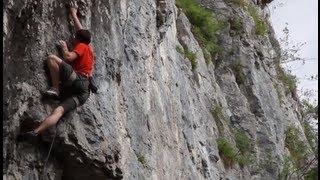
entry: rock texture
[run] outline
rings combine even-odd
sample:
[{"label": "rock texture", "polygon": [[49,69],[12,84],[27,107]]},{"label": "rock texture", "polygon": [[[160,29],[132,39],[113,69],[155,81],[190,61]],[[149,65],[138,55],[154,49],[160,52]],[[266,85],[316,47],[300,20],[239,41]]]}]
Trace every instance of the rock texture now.
[{"label": "rock texture", "polygon": [[[103,0],[82,0],[78,2],[80,9],[81,23],[92,32],[92,43],[96,57],[95,75],[99,88],[99,94],[91,94],[87,102],[81,107],[63,117],[56,129],[52,127],[39,141],[18,143],[15,138],[19,132],[35,126],[47,115],[57,103],[43,99],[41,93],[49,87],[50,83],[46,60],[49,54],[59,54],[55,44],[60,39],[70,41],[74,32],[65,4],[69,1],[37,0],[24,0],[18,1],[4,0],[4,74],[4,101],[3,178],[9,180],[29,180],[46,178],[52,180],[117,179],[276,179],[281,170],[284,157],[288,152],[285,146],[285,129],[292,124],[304,131],[300,124],[301,116],[297,101],[285,93],[285,87],[277,78],[274,61],[278,56],[279,47],[270,26],[267,36],[255,36],[253,19],[243,10],[222,0],[200,0],[202,5],[213,10],[221,20],[227,21],[233,17],[242,17],[244,25],[244,33],[235,36],[229,22],[219,35],[219,46],[223,49],[212,63],[206,64],[202,50],[191,31],[191,25],[184,13],[176,6],[174,0]],[[219,136],[217,120],[210,111],[217,106],[222,107],[224,135],[235,145],[232,128],[239,128],[245,131],[254,145],[254,160],[252,164],[243,168],[236,164],[230,168],[224,166],[217,145],[217,140]],[[190,61],[176,51],[176,46],[183,46],[196,53],[198,65],[196,69],[192,71]],[[236,73],[232,67],[235,61],[240,61],[245,79],[243,84],[237,83]],[[57,134],[52,151],[44,172],[43,167],[55,129]],[[263,11],[259,11],[264,16],[268,16]],[[304,134],[301,138],[306,141]],[[280,100],[278,94],[283,95]]]}]

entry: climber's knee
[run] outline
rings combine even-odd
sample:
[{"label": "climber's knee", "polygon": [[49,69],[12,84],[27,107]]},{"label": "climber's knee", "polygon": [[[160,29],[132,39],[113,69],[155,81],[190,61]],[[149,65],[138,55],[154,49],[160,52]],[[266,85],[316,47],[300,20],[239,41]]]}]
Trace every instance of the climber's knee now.
[{"label": "climber's knee", "polygon": [[48,65],[52,65],[50,64],[54,63],[54,60],[56,56],[51,54],[51,55],[48,56],[47,61]]},{"label": "climber's knee", "polygon": [[48,57],[48,59],[53,59],[57,58],[57,56],[53,54],[50,54]]},{"label": "climber's knee", "polygon": [[49,66],[53,66],[54,64],[58,64],[59,65],[62,61],[60,58],[55,55],[52,54],[48,56],[47,62]]}]

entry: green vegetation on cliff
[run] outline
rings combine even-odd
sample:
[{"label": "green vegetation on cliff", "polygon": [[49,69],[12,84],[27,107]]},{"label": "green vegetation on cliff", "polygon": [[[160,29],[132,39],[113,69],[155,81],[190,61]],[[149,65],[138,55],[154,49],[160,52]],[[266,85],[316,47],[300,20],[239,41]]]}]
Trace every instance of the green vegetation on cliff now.
[{"label": "green vegetation on cliff", "polygon": [[176,47],[177,52],[179,52],[182,56],[183,54],[183,57],[188,59],[190,61],[192,70],[195,70],[197,66],[197,62],[196,57],[197,59],[196,53],[191,52],[188,48],[183,48],[183,49],[179,46]]},{"label": "green vegetation on cliff", "polygon": [[192,27],[192,31],[198,41],[200,45],[203,50],[204,55],[207,64],[211,62],[211,57],[216,54],[219,50],[217,35],[218,30],[223,26],[223,23],[219,21],[215,18],[213,13],[212,11],[202,7],[194,0],[176,0],[176,5],[183,10],[186,15],[193,26]]},{"label": "green vegetation on cliff", "polygon": [[249,164],[252,156],[250,155],[252,150],[251,140],[250,139],[246,134],[244,130],[240,129],[236,129],[234,134],[235,136],[236,146],[239,150],[239,152],[237,155],[237,161],[241,168]]},{"label": "green vegetation on cliff", "polygon": [[301,166],[306,160],[307,148],[303,141],[299,138],[301,135],[300,131],[295,127],[293,126],[289,126],[286,132],[285,144],[287,148],[288,148],[293,159],[297,165],[297,166]]},{"label": "green vegetation on cliff", "polygon": [[267,31],[267,27],[264,20],[260,17],[255,7],[254,6],[249,4],[248,7],[248,11],[252,18],[253,18],[255,25],[255,33],[258,35],[265,35]]},{"label": "green vegetation on cliff", "polygon": [[222,107],[218,105],[216,105],[213,109],[212,107],[211,113],[216,123],[218,130],[220,136],[222,136],[224,131],[224,127],[222,121],[225,121],[226,123],[226,118],[224,116],[222,112]]},{"label": "green vegetation on cliff", "polygon": [[236,158],[236,154],[234,149],[230,143],[224,138],[218,138],[217,142],[218,144],[219,154],[222,159],[224,163],[227,167],[232,167]]},{"label": "green vegetation on cliff", "polygon": [[227,0],[227,1],[240,7],[248,12],[253,19],[255,24],[255,33],[258,35],[265,35],[267,31],[267,27],[265,22],[260,16],[257,10],[254,5],[253,5],[245,0]]},{"label": "green vegetation on cliff", "polygon": [[293,75],[288,72],[285,71],[284,68],[281,67],[279,63],[276,64],[277,75],[279,80],[285,85],[286,89],[286,93],[287,95],[291,93],[292,95],[296,93],[295,92],[297,87],[297,81],[298,83],[297,77]]},{"label": "green vegetation on cliff", "polygon": [[245,79],[246,79],[244,74],[243,71],[243,66],[239,60],[235,62],[233,66],[234,72],[235,72],[235,76],[237,84],[243,84],[245,83]]}]

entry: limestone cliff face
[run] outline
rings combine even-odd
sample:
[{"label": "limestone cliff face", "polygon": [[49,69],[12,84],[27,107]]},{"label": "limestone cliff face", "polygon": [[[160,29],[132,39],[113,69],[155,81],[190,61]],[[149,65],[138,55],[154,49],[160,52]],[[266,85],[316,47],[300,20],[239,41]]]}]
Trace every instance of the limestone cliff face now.
[{"label": "limestone cliff face", "polygon": [[[285,144],[285,131],[290,124],[303,130],[300,124],[301,116],[297,102],[285,92],[286,87],[278,80],[274,61],[278,56],[279,49],[270,26],[266,36],[259,36],[254,33],[254,21],[247,12],[222,0],[201,0],[200,3],[214,12],[218,18],[228,23],[219,32],[218,41],[221,51],[207,64],[204,58],[203,52],[191,30],[191,24],[182,10],[176,7],[174,0],[79,0],[81,20],[85,28],[90,29],[93,35],[92,42],[96,58],[95,69],[95,78],[99,87],[99,93],[93,94],[83,106],[65,116],[57,127],[57,136],[45,172],[46,179],[78,179],[170,179],[276,179],[281,170],[284,157],[289,154]],[[3,177],[8,180],[17,179],[41,179],[44,161],[56,128],[50,129],[39,141],[18,143],[15,138],[19,132],[36,125],[51,111],[55,104],[42,98],[41,93],[49,87],[49,76],[45,61],[49,54],[59,54],[55,44],[59,39],[70,40],[74,32],[64,1],[24,0],[18,1],[4,0],[4,74],[4,118]],[[251,153],[253,159],[250,164],[242,168],[235,162],[230,168],[225,165],[217,144],[217,139],[222,136],[237,150],[234,129],[242,129],[249,138],[253,148]],[[177,51],[177,47],[185,47],[196,54],[197,67],[192,70],[190,61]],[[233,17],[240,17],[243,21],[243,33],[235,34],[228,21]],[[239,83],[238,78],[239,72],[232,67],[236,61],[241,63],[241,71],[244,81]],[[255,5],[262,17],[267,15]],[[302,140],[306,141],[305,135],[301,135]],[[218,106],[220,111],[214,111]]]}]

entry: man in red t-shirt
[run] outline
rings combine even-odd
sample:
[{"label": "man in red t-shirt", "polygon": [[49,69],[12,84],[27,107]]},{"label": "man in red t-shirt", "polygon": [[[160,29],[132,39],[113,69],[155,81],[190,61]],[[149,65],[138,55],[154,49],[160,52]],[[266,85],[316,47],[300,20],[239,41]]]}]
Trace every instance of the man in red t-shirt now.
[{"label": "man in red t-shirt", "polygon": [[[90,94],[89,89],[89,79],[92,75],[94,60],[93,52],[90,46],[91,36],[89,31],[83,29],[81,24],[77,16],[77,7],[70,7],[70,13],[75,24],[76,32],[73,51],[69,51],[67,45],[65,41],[59,41],[61,47],[63,52],[63,57],[67,62],[54,55],[49,55],[47,63],[49,68],[52,82],[52,86],[47,92],[46,90],[46,95],[57,98],[59,97],[63,99],[62,103],[56,108],[53,111],[49,116],[45,118],[43,122],[33,131],[23,133],[18,136],[18,140],[20,141],[35,137],[42,132],[48,128],[56,124],[62,116],[64,114],[74,109],[78,106],[81,106],[88,99]],[[59,86],[60,80],[62,85],[63,93],[59,93]]]}]

